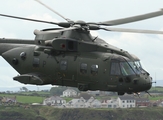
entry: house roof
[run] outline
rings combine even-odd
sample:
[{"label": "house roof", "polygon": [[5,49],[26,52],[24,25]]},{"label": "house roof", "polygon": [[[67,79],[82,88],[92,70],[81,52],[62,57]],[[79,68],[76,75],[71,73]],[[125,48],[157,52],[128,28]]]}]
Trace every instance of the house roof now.
[{"label": "house roof", "polygon": [[89,97],[91,98],[87,100],[87,103],[91,103],[95,100],[94,97]]},{"label": "house roof", "polygon": [[52,97],[45,99],[48,100],[64,100],[58,96],[50,96]]},{"label": "house roof", "polygon": [[84,102],[85,100],[85,99],[81,97],[81,98],[77,99],[73,99],[67,103],[71,104],[74,104],[80,101],[80,102]]},{"label": "house roof", "polygon": [[94,99],[96,100],[92,101],[92,105],[94,103],[100,103],[101,105],[101,103],[98,99]]},{"label": "house roof", "polygon": [[131,96],[119,96],[119,99],[124,100],[135,100],[135,98]]},{"label": "house roof", "polygon": [[67,103],[69,103],[73,104],[77,102],[79,99],[72,99],[72,100]]}]

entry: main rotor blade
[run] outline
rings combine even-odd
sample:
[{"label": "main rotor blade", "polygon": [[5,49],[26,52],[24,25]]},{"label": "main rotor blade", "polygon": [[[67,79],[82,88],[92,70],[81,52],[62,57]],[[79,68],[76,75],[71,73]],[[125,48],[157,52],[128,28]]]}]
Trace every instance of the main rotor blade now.
[{"label": "main rotor blade", "polygon": [[26,18],[14,16],[2,14],[0,14],[0,16],[2,16],[12,18],[24,20],[38,22],[51,24],[59,25],[59,23],[46,21],[34,19]]},{"label": "main rotor blade", "polygon": [[122,32],[128,32],[137,33],[141,33],[154,34],[163,34],[163,31],[147,30],[136,29],[132,29],[118,28],[109,28],[111,27],[101,28],[101,27],[99,28],[107,31],[111,31]]},{"label": "main rotor blade", "polygon": [[121,25],[122,24],[134,22],[147,19],[159,16],[163,15],[163,9],[162,9],[159,11],[153,12],[141,15],[131,17],[119,19],[115,20],[107,21],[96,23],[95,24],[108,26],[117,25]]},{"label": "main rotor blade", "polygon": [[59,13],[48,6],[40,1],[41,0],[34,0],[36,1],[42,5],[50,10],[64,19],[69,22],[72,22],[72,20],[71,20],[67,18],[66,18],[60,14]]}]

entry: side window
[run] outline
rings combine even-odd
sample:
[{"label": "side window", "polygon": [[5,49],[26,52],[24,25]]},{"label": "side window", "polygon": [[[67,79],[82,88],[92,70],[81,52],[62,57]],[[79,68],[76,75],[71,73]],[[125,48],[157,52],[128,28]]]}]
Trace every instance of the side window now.
[{"label": "side window", "polygon": [[117,62],[112,62],[111,65],[111,69],[110,74],[113,75],[121,75],[119,63]]},{"label": "side window", "polygon": [[80,71],[82,74],[86,74],[87,72],[87,64],[85,63],[81,63],[80,66]]},{"label": "side window", "polygon": [[60,70],[67,70],[67,61],[65,60],[61,60],[60,65]]},{"label": "side window", "polygon": [[97,75],[98,73],[98,65],[92,65],[91,68],[91,74],[93,75]]},{"label": "side window", "polygon": [[39,67],[40,61],[40,59],[38,58],[34,58],[33,61],[33,67]]}]

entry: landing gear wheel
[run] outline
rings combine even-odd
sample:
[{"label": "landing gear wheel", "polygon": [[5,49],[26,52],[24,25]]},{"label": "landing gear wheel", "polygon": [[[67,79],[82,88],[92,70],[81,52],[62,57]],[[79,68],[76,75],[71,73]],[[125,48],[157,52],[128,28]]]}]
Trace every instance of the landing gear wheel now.
[{"label": "landing gear wheel", "polygon": [[87,91],[88,89],[88,85],[82,84],[78,84],[78,89],[81,91]]}]

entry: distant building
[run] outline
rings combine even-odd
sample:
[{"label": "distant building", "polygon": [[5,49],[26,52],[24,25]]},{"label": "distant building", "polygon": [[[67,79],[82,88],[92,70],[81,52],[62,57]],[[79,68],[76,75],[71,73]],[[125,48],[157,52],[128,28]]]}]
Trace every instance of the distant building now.
[{"label": "distant building", "polygon": [[118,99],[116,98],[106,98],[102,100],[101,103],[102,103],[101,106],[103,108],[119,108],[119,106]]},{"label": "distant building", "polygon": [[91,103],[95,100],[94,97],[89,97],[91,98],[87,100],[85,104],[86,104],[87,107],[91,107],[92,106]]},{"label": "distant building", "polygon": [[136,102],[136,105],[137,107],[142,106],[146,106],[146,107],[151,105],[151,104],[148,98],[135,98]]},{"label": "distant building", "polygon": [[92,96],[105,96],[108,95],[106,96],[111,95],[113,94],[113,92],[103,91],[95,90],[97,91],[91,91],[89,90],[86,92]]},{"label": "distant building", "polygon": [[99,90],[93,91],[88,90],[87,93],[93,96],[99,96],[100,95],[100,91]]},{"label": "distant building", "polygon": [[73,99],[66,104],[66,107],[75,108],[85,108],[85,104],[86,100],[82,97],[78,99]]},{"label": "distant building", "polygon": [[161,100],[158,104],[159,107],[163,107],[163,101]]},{"label": "distant building", "polygon": [[161,100],[155,100],[157,101],[152,101],[151,104],[152,107],[157,107],[160,106],[158,107],[163,107],[163,101]]},{"label": "distant building", "polygon": [[70,89],[68,89],[64,91],[63,92],[63,97],[72,97],[77,96],[77,91],[74,90],[69,88]]},{"label": "distant building", "polygon": [[97,99],[96,99],[91,103],[91,107],[94,108],[101,108],[101,102]]},{"label": "distant building", "polygon": [[135,107],[136,101],[134,97],[130,96],[120,96],[119,98],[118,96],[118,100],[117,98],[119,105],[119,107],[122,108],[128,108]]},{"label": "distant building", "polygon": [[2,103],[11,103],[14,104],[12,103],[16,104],[17,103],[16,96],[12,97],[6,97],[4,96],[1,100]]},{"label": "distant building", "polygon": [[66,104],[66,100],[63,99],[58,96],[51,96],[50,98],[46,98],[43,102],[43,105],[56,106],[61,106]]},{"label": "distant building", "polygon": [[118,108],[119,107],[118,100],[119,99],[112,99],[107,101],[108,108]]},{"label": "distant building", "polygon": [[95,97],[89,97],[91,98],[87,100],[85,104],[86,107],[97,108],[101,108],[101,102],[99,100],[95,99],[93,98]]}]

